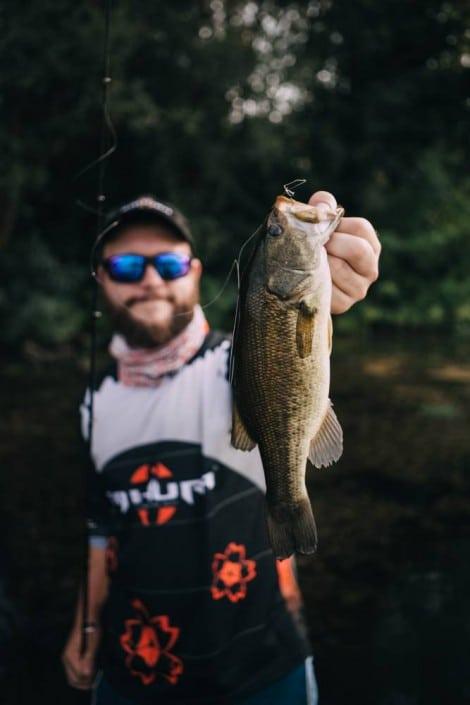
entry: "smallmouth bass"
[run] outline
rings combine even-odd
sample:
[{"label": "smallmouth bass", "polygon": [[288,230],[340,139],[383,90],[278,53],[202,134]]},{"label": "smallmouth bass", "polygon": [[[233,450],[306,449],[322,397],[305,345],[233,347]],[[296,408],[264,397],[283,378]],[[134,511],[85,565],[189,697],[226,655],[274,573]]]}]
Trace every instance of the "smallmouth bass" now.
[{"label": "smallmouth bass", "polygon": [[233,413],[231,437],[232,446],[241,450],[252,450],[258,443],[266,478],[267,523],[270,540],[276,557],[282,559],[296,551],[305,554],[314,553],[317,545],[317,530],[305,484],[307,457],[315,467],[329,466],[342,455],[343,434],[329,398],[330,360],[332,345],[331,299],[332,285],[325,245],[345,212],[341,207],[329,212],[279,195],[266,220],[241,279],[232,356]]}]

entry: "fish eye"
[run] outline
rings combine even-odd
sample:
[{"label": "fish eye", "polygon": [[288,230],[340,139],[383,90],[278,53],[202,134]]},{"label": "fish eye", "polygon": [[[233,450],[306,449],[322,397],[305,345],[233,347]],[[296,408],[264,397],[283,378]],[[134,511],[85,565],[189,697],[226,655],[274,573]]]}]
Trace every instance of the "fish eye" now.
[{"label": "fish eye", "polygon": [[282,228],[279,224],[275,223],[273,223],[268,227],[268,231],[267,231],[269,235],[274,237],[279,236],[283,232]]}]

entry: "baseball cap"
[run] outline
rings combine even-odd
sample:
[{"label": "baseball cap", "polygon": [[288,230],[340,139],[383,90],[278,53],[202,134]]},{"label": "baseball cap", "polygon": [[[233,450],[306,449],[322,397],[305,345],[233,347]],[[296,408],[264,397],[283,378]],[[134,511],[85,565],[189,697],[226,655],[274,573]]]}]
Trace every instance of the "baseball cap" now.
[{"label": "baseball cap", "polygon": [[193,248],[194,244],[191,231],[188,222],[181,212],[171,205],[156,199],[150,195],[143,195],[109,212],[106,217],[102,240],[100,244],[117,233],[122,227],[134,224],[162,223],[168,225],[173,232],[182,239],[187,241]]},{"label": "baseball cap", "polygon": [[91,273],[95,274],[97,266],[104,244],[118,233],[122,228],[135,224],[166,224],[176,236],[189,243],[194,253],[194,240],[188,222],[183,214],[172,205],[158,200],[150,195],[143,195],[109,212],[105,219],[105,227],[98,236],[92,248],[91,255]]}]

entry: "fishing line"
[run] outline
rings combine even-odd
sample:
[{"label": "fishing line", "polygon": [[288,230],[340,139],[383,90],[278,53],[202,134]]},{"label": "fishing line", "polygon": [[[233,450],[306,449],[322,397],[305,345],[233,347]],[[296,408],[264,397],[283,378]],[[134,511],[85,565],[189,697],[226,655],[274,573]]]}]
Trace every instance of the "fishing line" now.
[{"label": "fishing line", "polygon": [[[238,298],[240,286],[240,262],[242,253],[247,244],[258,234],[264,223],[262,223],[257,228],[242,244],[237,257],[233,260],[227,275],[222,286],[214,298],[200,308],[205,310],[216,302],[221,296],[226,288],[235,267],[237,275],[237,306],[238,304]],[[174,314],[176,316],[184,316],[192,312],[188,310]],[[93,276],[97,276],[95,272]]]},{"label": "fishing line", "polygon": [[[101,131],[99,151],[99,156],[83,167],[74,177],[74,181],[80,179],[83,175],[97,166],[100,166],[98,180],[98,191],[97,200],[99,205],[97,209],[90,206],[80,199],[76,199],[76,205],[87,211],[97,215],[101,224],[101,219],[103,215],[102,206],[106,199],[103,193],[103,187],[106,164],[106,162],[116,150],[118,145],[118,141],[117,134],[112,121],[108,103],[108,93],[112,80],[110,73],[110,53],[109,49],[110,41],[112,0],[107,0],[105,12],[105,30],[103,54],[102,103],[102,111]],[[111,136],[111,145],[106,149],[106,141]],[[98,232],[102,228],[98,227]]]},{"label": "fishing line", "polygon": [[236,266],[237,278],[237,296],[234,320],[232,331],[232,344],[230,349],[229,370],[229,380],[230,384],[233,384],[234,370],[234,346],[235,336],[240,314],[240,297],[241,281],[240,264],[243,251],[250,241],[258,234],[265,223],[263,221],[254,232],[242,245],[238,254],[238,258],[233,262]]},{"label": "fishing line", "polygon": [[95,216],[98,214],[98,209],[94,208],[86,203],[80,199],[76,199],[75,201],[75,205],[79,206],[79,207]]},{"label": "fishing line", "polygon": [[[75,175],[75,179],[77,179],[96,166],[100,164],[110,157],[117,148],[117,135],[109,113],[106,103],[103,107],[103,127],[108,129],[113,141],[110,147],[96,159],[88,164]],[[104,76],[103,81],[104,88],[107,94],[107,88],[112,80],[110,76]]]},{"label": "fishing line", "polygon": [[[235,268],[237,275],[237,290],[239,295],[240,283],[240,262],[242,253],[247,244],[258,234],[263,224],[260,224],[257,228],[245,241],[242,245],[238,253],[238,255],[233,261],[227,276],[220,290],[216,296],[210,301],[208,303],[201,307],[204,310],[210,306],[218,300],[222,294],[226,287],[229,281],[234,268]],[[238,294],[237,296],[237,303],[238,301]]]},{"label": "fishing line", "polygon": [[234,348],[235,336],[239,318],[240,304],[240,283],[241,283],[239,266],[237,264],[237,284],[238,290],[235,311],[234,321],[232,329],[231,343],[230,352],[229,362],[228,366],[229,372],[228,376],[230,384],[233,385],[234,369]]},{"label": "fishing line", "polygon": [[[236,268],[237,261],[238,260],[234,259],[230,267],[229,271],[223,284],[219,291],[214,298],[200,308],[203,310],[205,310],[215,303],[219,299],[223,293],[230,279],[235,266]],[[175,314],[178,315],[184,315],[182,314]]]}]

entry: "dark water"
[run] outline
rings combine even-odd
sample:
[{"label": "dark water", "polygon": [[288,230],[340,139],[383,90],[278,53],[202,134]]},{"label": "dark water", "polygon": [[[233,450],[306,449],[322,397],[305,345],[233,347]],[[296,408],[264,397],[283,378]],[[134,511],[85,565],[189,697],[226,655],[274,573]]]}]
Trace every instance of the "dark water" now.
[{"label": "dark water", "polygon": [[[331,394],[345,433],[345,455],[334,469],[309,472],[309,488],[319,529],[320,543],[316,557],[299,559],[299,572],[314,650],[321,705],[458,705],[470,702],[470,488],[469,459],[470,346],[434,339],[377,339],[335,340]],[[79,540],[80,464],[76,454],[77,404],[86,377],[77,362],[66,358],[53,361],[4,360],[2,431],[0,443],[1,536],[0,569],[6,581],[0,590],[0,676],[3,680],[0,702],[15,705],[58,703],[88,703],[88,696],[66,687],[58,659],[71,621],[81,553]]]}]

